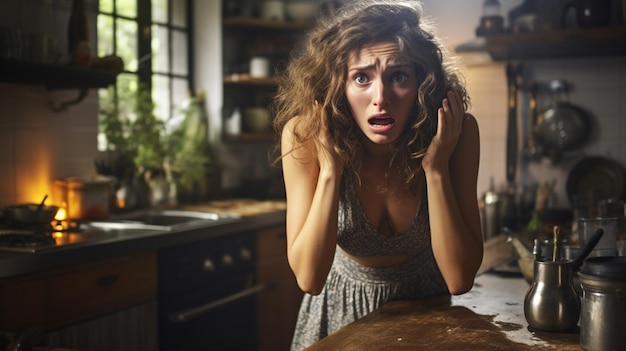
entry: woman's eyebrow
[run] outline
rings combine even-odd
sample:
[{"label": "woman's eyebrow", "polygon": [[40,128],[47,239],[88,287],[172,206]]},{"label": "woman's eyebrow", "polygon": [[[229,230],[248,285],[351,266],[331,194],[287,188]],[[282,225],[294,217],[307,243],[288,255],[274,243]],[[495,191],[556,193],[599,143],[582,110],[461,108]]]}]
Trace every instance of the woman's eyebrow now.
[{"label": "woman's eyebrow", "polygon": [[[390,64],[386,67],[389,69],[407,68],[411,66],[409,62],[401,61],[402,62],[398,62]],[[355,71],[361,71],[371,69],[378,64],[368,64],[368,65],[349,67],[348,72]]]}]

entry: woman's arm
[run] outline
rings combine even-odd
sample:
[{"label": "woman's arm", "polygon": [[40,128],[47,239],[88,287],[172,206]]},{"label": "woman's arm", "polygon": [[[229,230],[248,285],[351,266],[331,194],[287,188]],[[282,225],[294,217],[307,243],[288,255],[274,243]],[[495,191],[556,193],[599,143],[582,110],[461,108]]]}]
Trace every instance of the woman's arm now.
[{"label": "woman's arm", "polygon": [[474,279],[482,261],[483,253],[482,236],[476,191],[480,149],[478,125],[474,117],[463,112],[460,100],[455,94],[449,95],[439,114],[439,126],[437,134],[428,150],[423,162],[427,183],[432,246],[435,258],[451,294],[463,294],[472,288]]},{"label": "woman's arm", "polygon": [[339,158],[334,152],[330,151],[322,144],[318,149],[323,150],[316,155],[316,149],[313,145],[303,146],[294,144],[294,120],[290,120],[284,128],[281,138],[281,151],[284,156],[282,162],[287,201],[287,249],[289,264],[294,273],[299,286],[303,291],[314,295],[320,293],[324,285],[334,257],[337,239],[338,203],[341,173],[343,169],[343,162],[338,162]]}]

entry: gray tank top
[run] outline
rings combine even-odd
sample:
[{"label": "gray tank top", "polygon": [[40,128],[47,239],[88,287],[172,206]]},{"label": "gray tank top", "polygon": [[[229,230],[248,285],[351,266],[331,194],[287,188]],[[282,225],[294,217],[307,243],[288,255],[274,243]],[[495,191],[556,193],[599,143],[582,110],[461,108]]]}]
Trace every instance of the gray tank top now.
[{"label": "gray tank top", "polygon": [[352,175],[344,173],[342,179],[339,203],[338,218],[338,246],[351,255],[361,257],[388,256],[404,256],[430,249],[430,231],[426,190],[422,191],[421,200],[410,228],[407,233],[393,236],[385,236],[381,234],[374,228],[361,204]]}]

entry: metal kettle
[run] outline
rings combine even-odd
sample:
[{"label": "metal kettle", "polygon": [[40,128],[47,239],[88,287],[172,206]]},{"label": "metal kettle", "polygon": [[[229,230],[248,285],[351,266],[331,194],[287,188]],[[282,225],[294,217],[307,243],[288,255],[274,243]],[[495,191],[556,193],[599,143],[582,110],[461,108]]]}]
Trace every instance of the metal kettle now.
[{"label": "metal kettle", "polygon": [[[604,234],[602,229],[597,230],[583,248],[579,256],[574,260],[560,260],[560,247],[561,239],[559,226],[554,226],[554,248],[552,260],[535,257],[533,282],[525,296],[524,303],[524,311],[525,317],[529,324],[530,328],[543,331],[560,332],[573,329],[577,324],[580,316],[581,308],[581,301],[573,283],[573,273],[579,269],[582,263]],[[532,252],[540,252],[537,248]]]},{"label": "metal kettle", "polygon": [[579,319],[581,303],[573,284],[573,273],[571,261],[545,261],[534,260],[534,280],[525,297],[524,304],[524,313],[531,329],[546,331],[566,331],[575,327]]},{"label": "metal kettle", "polygon": [[574,266],[571,260],[560,260],[560,229],[557,225],[554,229],[554,251],[552,260],[543,259],[536,257],[534,261],[534,274],[533,281],[524,299],[524,313],[530,327],[536,330],[556,332],[573,329],[578,323],[581,305],[580,299],[573,285],[573,278]]}]

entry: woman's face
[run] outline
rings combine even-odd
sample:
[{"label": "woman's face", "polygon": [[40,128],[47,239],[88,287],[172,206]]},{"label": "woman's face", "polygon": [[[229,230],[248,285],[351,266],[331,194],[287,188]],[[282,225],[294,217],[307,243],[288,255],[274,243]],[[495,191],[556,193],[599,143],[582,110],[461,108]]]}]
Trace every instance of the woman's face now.
[{"label": "woman's face", "polygon": [[374,144],[389,144],[398,138],[406,128],[417,99],[417,79],[413,67],[400,51],[397,44],[384,42],[365,46],[352,56],[348,64],[348,78],[346,82],[346,95],[353,117],[361,130]]}]

